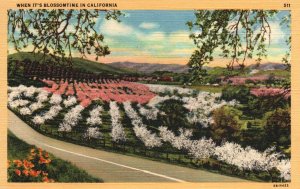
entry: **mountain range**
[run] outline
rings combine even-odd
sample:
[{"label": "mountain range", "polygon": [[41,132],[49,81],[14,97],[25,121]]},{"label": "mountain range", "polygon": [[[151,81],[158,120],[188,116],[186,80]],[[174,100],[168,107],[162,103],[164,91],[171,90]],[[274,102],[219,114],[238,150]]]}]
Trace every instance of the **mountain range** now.
[{"label": "mountain range", "polygon": [[125,62],[115,62],[107,64],[110,65],[116,68],[126,69],[130,70],[134,72],[146,73],[147,74],[152,73],[156,71],[168,71],[176,73],[187,73],[188,71],[188,67],[187,65],[171,64],[163,64],[147,63],[143,63]]},{"label": "mountain range", "polygon": [[288,67],[284,64],[280,63],[276,63],[268,62],[269,63],[264,63],[259,65],[259,66],[252,64],[254,65],[249,65],[248,68],[252,70],[254,69],[266,71],[271,70],[283,70],[287,68]]},{"label": "mountain range", "polygon": [[[146,63],[124,62],[102,63],[97,62],[90,60],[79,58],[73,58],[73,67],[79,69],[98,73],[121,74],[130,74],[137,73],[150,74],[156,71],[168,71],[176,73],[188,73],[188,65],[170,64]],[[287,65],[278,63],[271,62],[266,63],[258,65],[260,66],[252,65],[247,66],[248,70],[260,71],[260,70],[264,71],[271,70],[284,70]],[[40,60],[43,56],[40,54],[36,54],[25,52],[21,52],[17,53],[8,55],[8,59],[18,60],[22,60],[27,59],[34,61],[35,60]],[[213,69],[213,67],[205,67],[206,70]],[[46,58],[47,59],[51,58],[48,55]]]},{"label": "mountain range", "polygon": [[[172,64],[165,64],[145,63],[124,62],[115,62],[107,64],[109,65],[116,68],[130,70],[134,72],[140,72],[148,74],[157,71],[168,71],[176,73],[187,73],[188,71],[188,66],[186,65]],[[250,65],[246,67],[251,70],[257,69],[256,70],[268,71],[266,70],[282,70],[286,68],[286,65],[279,63],[267,62],[269,63],[265,63],[258,65],[260,66],[254,65]],[[207,69],[212,69],[209,67],[204,67]]]}]

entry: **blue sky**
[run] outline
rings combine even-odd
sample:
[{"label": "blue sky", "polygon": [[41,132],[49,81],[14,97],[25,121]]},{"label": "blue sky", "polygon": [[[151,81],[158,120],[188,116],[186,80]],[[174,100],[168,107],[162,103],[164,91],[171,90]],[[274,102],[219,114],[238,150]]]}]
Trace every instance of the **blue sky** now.
[{"label": "blue sky", "polygon": [[193,20],[194,18],[193,11],[137,11],[122,11],[126,14],[121,19],[121,23],[114,21],[108,21],[100,18],[97,24],[99,29],[105,36],[105,41],[111,49],[112,54],[102,59],[105,62],[116,60],[124,61],[128,60],[130,61],[143,62],[172,63],[176,62],[178,58],[186,57],[194,47],[193,42],[188,38],[189,30],[185,23],[189,20]]},{"label": "blue sky", "polygon": [[[195,18],[193,9],[185,11],[181,10],[153,10],[124,10],[125,16],[121,18],[121,22],[119,23],[115,21],[108,21],[102,18],[98,19],[97,24],[98,31],[102,32],[105,37],[105,42],[110,48],[112,52],[109,56],[100,59],[101,62],[127,61],[154,63],[169,63],[186,64],[191,54],[195,48],[193,42],[189,37],[190,32],[185,22],[196,19]],[[280,11],[270,22],[272,29],[271,43],[269,47],[269,57],[263,61],[280,62],[287,48],[285,42],[285,37],[289,34],[289,30],[280,26],[280,21],[282,17],[287,15],[288,11]],[[216,57],[215,63],[223,64],[228,60],[219,59]]]}]

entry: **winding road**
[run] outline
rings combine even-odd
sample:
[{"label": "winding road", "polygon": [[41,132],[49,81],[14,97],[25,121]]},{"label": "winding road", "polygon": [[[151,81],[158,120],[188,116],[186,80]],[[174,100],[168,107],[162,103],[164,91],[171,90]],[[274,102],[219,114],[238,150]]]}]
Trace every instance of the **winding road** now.
[{"label": "winding road", "polygon": [[37,132],[25,123],[12,112],[8,110],[8,124],[9,130],[19,138],[28,143],[41,148],[60,158],[71,162],[77,166],[85,170],[90,174],[96,177],[101,178],[106,182],[248,182],[247,180],[243,180],[238,178],[221,175],[201,170],[192,169],[160,162],[119,154],[98,150],[78,145],[73,144],[47,137]]}]

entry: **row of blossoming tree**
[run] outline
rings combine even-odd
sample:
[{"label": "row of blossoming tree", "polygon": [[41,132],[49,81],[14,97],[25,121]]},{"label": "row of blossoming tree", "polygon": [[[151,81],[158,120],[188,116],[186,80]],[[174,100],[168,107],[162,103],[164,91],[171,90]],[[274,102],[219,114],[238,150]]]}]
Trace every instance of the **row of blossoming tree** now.
[{"label": "row of blossoming tree", "polygon": [[[240,144],[235,140],[226,136],[221,140],[209,135],[197,132],[212,127],[218,123],[214,116],[216,111],[221,108],[238,106],[239,102],[235,100],[222,100],[219,93],[202,92],[184,88],[156,85],[146,85],[124,81],[105,79],[100,83],[68,82],[63,80],[58,83],[50,80],[42,80],[49,87],[37,88],[32,86],[28,87],[23,85],[8,88],[8,107],[37,130],[65,140],[75,141],[85,145],[113,147],[118,147],[127,145],[127,150],[132,149],[140,154],[148,155],[160,152],[165,155],[174,154],[179,158],[188,159],[196,165],[208,164],[210,169],[217,162],[217,169],[222,170],[225,165],[232,175],[238,172],[243,176],[249,172],[261,179],[270,180],[290,180],[290,160],[282,153],[272,146],[263,150]],[[174,114],[174,108],[180,113]],[[173,111],[167,108],[172,105]]]}]

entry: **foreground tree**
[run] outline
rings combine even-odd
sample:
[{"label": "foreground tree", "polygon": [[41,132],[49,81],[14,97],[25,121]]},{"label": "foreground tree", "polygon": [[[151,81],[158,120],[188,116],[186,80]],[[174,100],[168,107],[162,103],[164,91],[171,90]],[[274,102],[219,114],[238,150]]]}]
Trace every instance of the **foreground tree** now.
[{"label": "foreground tree", "polygon": [[240,120],[239,119],[239,115],[240,117],[242,113],[238,110],[234,108],[228,106],[224,106],[220,108],[213,111],[213,116],[212,114],[213,122],[211,126],[211,132],[212,136],[215,141],[220,142],[223,140],[233,141],[238,139],[242,125]]},{"label": "foreground tree", "polygon": [[[202,69],[204,65],[212,61],[214,54],[217,50],[221,52],[221,57],[231,59],[227,65],[228,69],[233,69],[235,65],[240,67],[242,70],[245,66],[245,60],[255,58],[258,64],[261,62],[262,58],[267,56],[267,45],[271,40],[271,27],[269,21],[269,19],[275,15],[279,11],[253,10],[198,10],[195,12],[196,20],[194,21],[186,22],[192,32],[190,36],[197,48],[191,56],[188,64],[192,72],[195,79],[201,80],[206,74],[206,70]],[[290,15],[283,19],[281,24],[290,27]],[[289,65],[289,51],[283,59],[283,62]],[[290,46],[291,37],[289,37],[286,42]]]},{"label": "foreground tree", "polygon": [[173,99],[168,99],[170,100],[166,100],[160,104],[160,108],[159,106],[160,111],[164,112],[163,115],[160,115],[164,125],[168,126],[168,128],[172,131],[177,134],[179,134],[179,128],[180,128],[186,125],[187,121],[186,116],[184,116],[188,113],[188,109],[183,106],[184,104],[182,101]]},{"label": "foreground tree", "polygon": [[38,53],[42,53],[45,61],[46,55],[50,55],[54,60],[66,62],[71,66],[72,54],[77,52],[84,57],[88,54],[95,54],[97,61],[99,56],[104,56],[110,53],[108,46],[103,44],[104,36],[96,31],[95,27],[96,23],[96,19],[100,16],[100,11],[105,12],[105,18],[118,20],[122,13],[116,10],[62,10],[58,9],[48,10],[44,9],[32,10],[27,10],[19,9],[17,10],[8,10],[8,17],[9,41],[13,44],[16,51],[19,51],[26,48],[32,49],[32,52]]},{"label": "foreground tree", "polygon": [[282,146],[288,147],[291,143],[290,135],[291,133],[291,119],[290,110],[288,109],[283,109],[279,108],[272,112],[267,113],[264,118],[265,122],[264,128],[266,139],[269,144],[274,144],[278,149],[281,145]]}]

